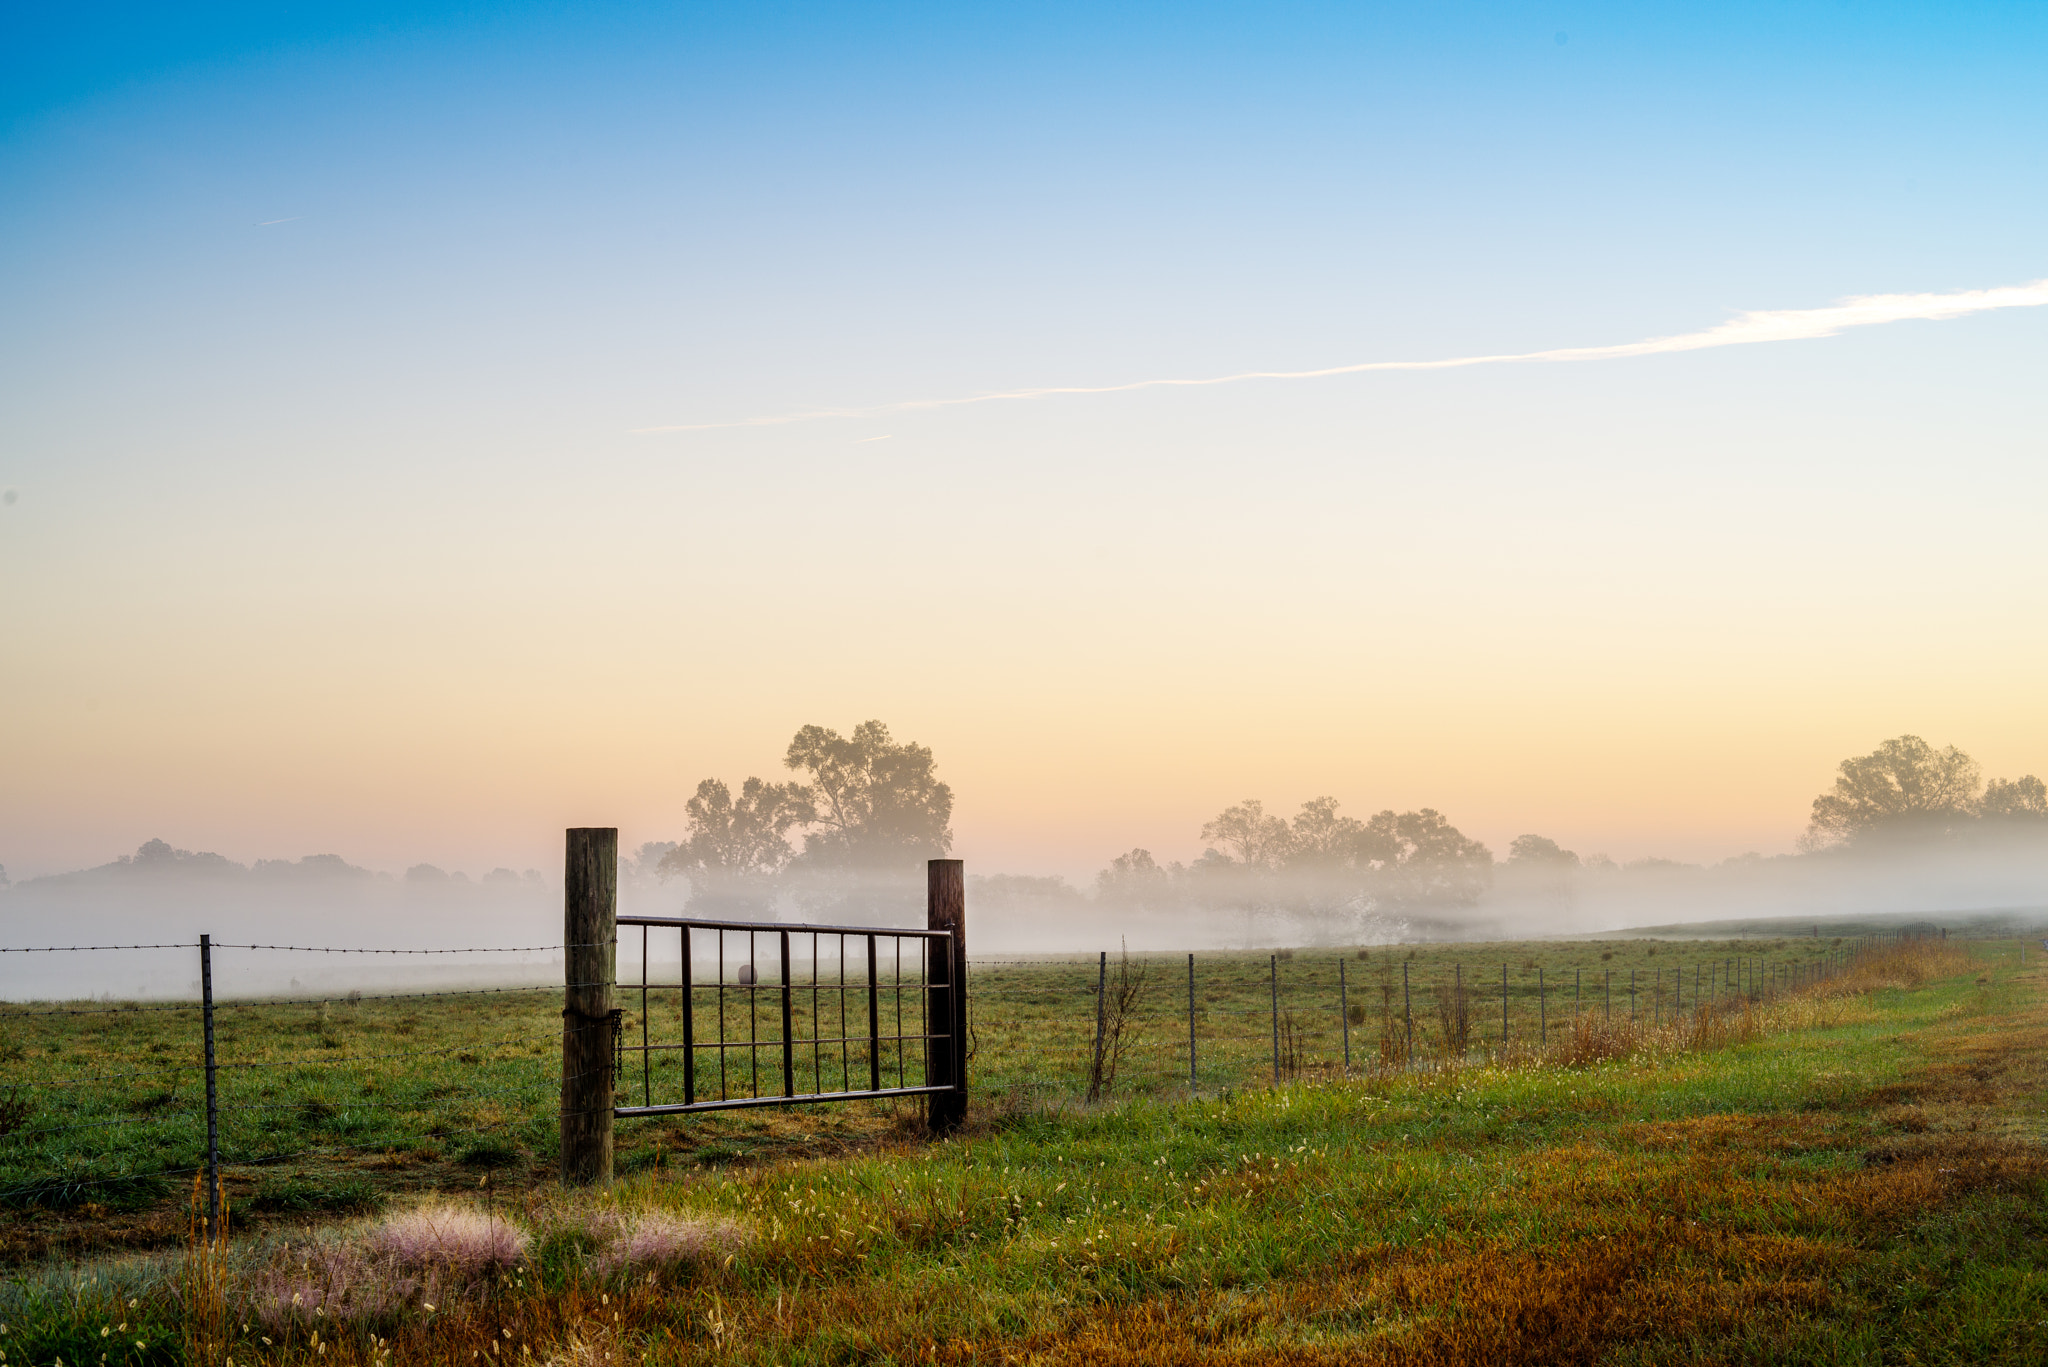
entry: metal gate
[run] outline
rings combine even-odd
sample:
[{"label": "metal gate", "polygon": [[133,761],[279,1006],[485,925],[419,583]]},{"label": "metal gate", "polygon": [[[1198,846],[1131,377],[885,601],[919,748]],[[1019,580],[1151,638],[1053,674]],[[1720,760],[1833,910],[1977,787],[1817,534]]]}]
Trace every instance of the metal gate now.
[{"label": "metal gate", "polygon": [[[639,992],[637,1043],[621,1030],[615,1085],[628,1099],[637,1084],[639,1103],[614,1105],[615,1116],[627,1117],[902,1096],[965,1093],[964,964],[959,934],[949,930],[724,921],[675,917],[619,916],[621,935],[640,929],[641,981],[619,984],[623,996]],[[675,981],[652,980],[649,961],[673,932],[681,969]]]}]

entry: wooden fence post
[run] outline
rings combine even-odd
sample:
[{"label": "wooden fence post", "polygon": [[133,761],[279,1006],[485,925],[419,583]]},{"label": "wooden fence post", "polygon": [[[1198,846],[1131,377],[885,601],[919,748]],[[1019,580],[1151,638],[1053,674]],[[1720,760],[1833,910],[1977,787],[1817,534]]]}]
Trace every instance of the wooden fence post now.
[{"label": "wooden fence post", "polygon": [[950,931],[950,940],[928,940],[928,981],[936,988],[933,1015],[946,1023],[940,1037],[930,1040],[928,1083],[949,1086],[949,1091],[928,1094],[927,1125],[930,1134],[941,1135],[955,1131],[965,1122],[968,1096],[967,1061],[967,958],[965,935],[964,865],[959,859],[928,860],[928,929]]},{"label": "wooden fence post", "polygon": [[564,886],[565,908],[565,965],[560,1172],[563,1185],[609,1184],[614,1173],[614,987],[616,975],[617,828],[570,828],[567,832]]}]

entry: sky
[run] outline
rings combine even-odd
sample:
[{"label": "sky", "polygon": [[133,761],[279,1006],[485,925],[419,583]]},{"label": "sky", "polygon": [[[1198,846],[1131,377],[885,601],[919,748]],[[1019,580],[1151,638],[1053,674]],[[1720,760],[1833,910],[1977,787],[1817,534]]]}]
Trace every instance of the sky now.
[{"label": "sky", "polygon": [[0,24],[0,862],[15,879],[106,861],[152,837],[245,860],[331,851],[373,867],[554,867],[565,825],[619,825],[625,842],[676,838],[698,779],[773,776],[796,728],[877,719],[936,750],[969,870],[1089,875],[1125,848],[1192,859],[1202,821],[1248,795],[1283,810],[1328,792],[1357,814],[1432,805],[1497,851],[1526,830],[1620,859],[1788,851],[1838,761],[1902,732],[1965,748],[1993,775],[2048,771],[2044,617],[2048,307],[2004,307],[1712,349],[916,405],[971,396],[1627,345],[1853,298],[2020,288],[2048,277],[2048,10],[2024,5],[504,5],[12,6]]}]

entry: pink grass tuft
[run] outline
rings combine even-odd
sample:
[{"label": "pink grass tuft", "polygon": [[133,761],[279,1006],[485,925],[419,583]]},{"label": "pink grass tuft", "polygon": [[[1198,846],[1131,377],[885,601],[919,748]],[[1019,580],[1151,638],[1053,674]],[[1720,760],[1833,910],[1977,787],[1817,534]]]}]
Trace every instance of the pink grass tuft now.
[{"label": "pink grass tuft", "polygon": [[524,1230],[493,1214],[463,1206],[433,1204],[387,1217],[367,1232],[363,1245],[370,1254],[404,1267],[431,1268],[454,1278],[467,1278],[512,1267],[525,1258],[531,1238]]},{"label": "pink grass tuft", "polygon": [[599,1268],[605,1272],[672,1269],[734,1251],[746,1241],[740,1225],[717,1217],[687,1216],[655,1209],[630,1218],[599,1258]]}]

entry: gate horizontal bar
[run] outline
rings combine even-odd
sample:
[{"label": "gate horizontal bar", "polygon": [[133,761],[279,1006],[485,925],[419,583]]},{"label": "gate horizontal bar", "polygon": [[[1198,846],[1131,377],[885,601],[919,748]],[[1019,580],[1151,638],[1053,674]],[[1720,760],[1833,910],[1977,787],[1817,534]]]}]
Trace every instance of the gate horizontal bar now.
[{"label": "gate horizontal bar", "polygon": [[792,932],[855,936],[868,935],[950,940],[953,932],[918,928],[850,926],[817,924],[707,920],[673,917],[618,916],[617,925],[649,926],[768,933]]},{"label": "gate horizontal bar", "polygon": [[632,1117],[755,1107],[874,1099],[954,1091],[952,1086],[933,1085],[866,1090],[753,1097],[724,1100],[635,1107],[613,1107],[615,1117]]},{"label": "gate horizontal bar", "polygon": [[[744,1040],[708,1043],[700,1041],[689,1044],[651,1044],[639,1046],[622,1045],[621,1053],[643,1052],[680,1051],[687,1049],[709,1050],[724,1049],[751,1049],[779,1047],[781,1040],[775,1036],[757,1040]],[[867,1043],[873,1040],[898,1043],[951,1038],[943,1034],[905,1034],[899,1035],[828,1037],[814,1038],[800,1035],[793,1037],[793,1043],[806,1046],[839,1043]]]}]

